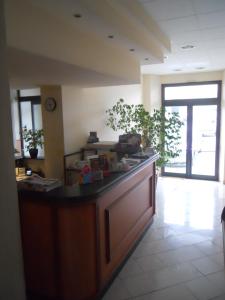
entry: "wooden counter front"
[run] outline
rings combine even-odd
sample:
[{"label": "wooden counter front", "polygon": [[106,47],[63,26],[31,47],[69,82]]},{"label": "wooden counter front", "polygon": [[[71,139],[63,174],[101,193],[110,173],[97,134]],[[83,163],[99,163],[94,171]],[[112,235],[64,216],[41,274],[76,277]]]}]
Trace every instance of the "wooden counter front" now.
[{"label": "wooden counter front", "polygon": [[[34,193],[33,198],[31,193],[23,193],[19,195],[20,203],[21,225],[25,274],[28,299],[77,300],[97,299],[114,275],[151,221],[155,210],[155,160],[148,160],[134,171],[129,173],[109,189],[87,201],[66,202],[49,200],[47,195]],[[41,198],[38,202],[38,194]]]}]

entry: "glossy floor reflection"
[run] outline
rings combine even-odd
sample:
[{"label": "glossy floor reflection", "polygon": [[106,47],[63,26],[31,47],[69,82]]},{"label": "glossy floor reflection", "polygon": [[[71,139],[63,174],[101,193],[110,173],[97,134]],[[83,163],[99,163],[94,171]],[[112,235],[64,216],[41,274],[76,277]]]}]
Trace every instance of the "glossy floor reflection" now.
[{"label": "glossy floor reflection", "polygon": [[211,299],[216,300],[225,300],[225,277],[222,238],[222,227],[220,221],[220,217],[222,209],[225,205],[225,185],[216,182],[182,179],[164,177],[159,179],[157,187],[157,212],[154,218],[154,223],[148,230],[135,250],[102,299],[105,300],[121,300],[125,299],[146,300],[207,300]]}]

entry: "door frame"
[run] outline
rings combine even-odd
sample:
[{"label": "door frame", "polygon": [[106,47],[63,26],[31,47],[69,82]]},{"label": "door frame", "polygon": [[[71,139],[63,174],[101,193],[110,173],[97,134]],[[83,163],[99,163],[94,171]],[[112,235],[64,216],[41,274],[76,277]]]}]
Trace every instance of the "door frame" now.
[{"label": "door frame", "polygon": [[[220,137],[221,115],[221,89],[222,81],[206,81],[202,82],[190,82],[186,83],[164,84],[161,85],[162,105],[163,107],[176,106],[187,106],[187,141],[186,164],[186,173],[182,174],[169,172],[165,172],[165,168],[162,166],[161,172],[163,176],[169,176],[176,177],[197,179],[212,180],[219,181],[219,167],[220,145]],[[193,108],[194,105],[217,105],[217,118],[216,137],[215,170],[214,176],[204,175],[194,175],[191,173],[192,163],[192,155],[190,147],[192,143]],[[184,86],[203,85],[208,84],[218,84],[218,91],[217,98],[183,99],[169,100],[165,100],[165,88],[168,87]]]}]

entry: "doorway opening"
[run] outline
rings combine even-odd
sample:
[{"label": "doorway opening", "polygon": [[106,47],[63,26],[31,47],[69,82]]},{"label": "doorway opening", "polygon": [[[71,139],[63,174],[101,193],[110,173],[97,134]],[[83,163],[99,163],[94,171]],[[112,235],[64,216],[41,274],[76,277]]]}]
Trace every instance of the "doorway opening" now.
[{"label": "doorway opening", "polygon": [[206,82],[174,84],[166,84],[162,85],[162,104],[165,108],[165,112],[178,112],[184,124],[181,130],[181,152],[179,156],[173,159],[162,168],[162,175],[170,176],[183,177],[197,179],[218,180],[219,174],[219,158],[220,136],[221,93],[221,81],[212,81],[210,82]]}]

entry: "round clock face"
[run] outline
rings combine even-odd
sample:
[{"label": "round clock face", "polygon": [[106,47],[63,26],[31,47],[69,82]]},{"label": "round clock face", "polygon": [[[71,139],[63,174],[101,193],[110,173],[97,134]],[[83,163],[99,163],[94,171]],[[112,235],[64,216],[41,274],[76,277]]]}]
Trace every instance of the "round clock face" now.
[{"label": "round clock face", "polygon": [[55,98],[50,97],[46,98],[45,102],[45,106],[46,110],[50,112],[50,111],[54,111],[56,107],[56,100],[54,99]]}]

